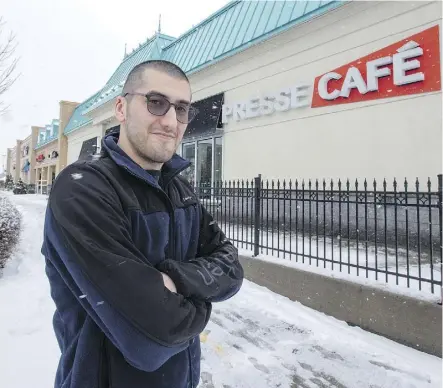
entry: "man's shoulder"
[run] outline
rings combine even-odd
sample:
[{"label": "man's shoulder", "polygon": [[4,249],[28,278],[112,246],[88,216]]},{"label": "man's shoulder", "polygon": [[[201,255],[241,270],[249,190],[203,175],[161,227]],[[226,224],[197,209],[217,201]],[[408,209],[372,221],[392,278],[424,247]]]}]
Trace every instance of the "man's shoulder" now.
[{"label": "man's shoulder", "polygon": [[91,190],[91,195],[93,191],[101,191],[112,190],[113,184],[113,180],[108,177],[112,177],[112,173],[106,165],[104,160],[98,160],[93,162],[87,161],[77,161],[65,167],[58,175],[54,183],[51,193],[55,195],[61,192],[75,192],[86,187]]}]

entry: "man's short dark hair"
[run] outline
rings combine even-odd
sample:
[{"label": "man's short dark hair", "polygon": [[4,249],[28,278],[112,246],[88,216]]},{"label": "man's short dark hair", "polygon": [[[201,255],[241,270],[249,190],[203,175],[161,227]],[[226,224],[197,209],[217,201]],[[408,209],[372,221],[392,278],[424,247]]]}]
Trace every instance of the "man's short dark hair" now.
[{"label": "man's short dark hair", "polygon": [[146,70],[151,69],[159,71],[167,74],[172,77],[189,82],[189,80],[184,71],[178,66],[171,62],[166,61],[162,60],[150,60],[141,63],[135,66],[130,72],[126,80],[122,91],[122,95],[133,91],[140,85],[143,80],[143,75]]}]

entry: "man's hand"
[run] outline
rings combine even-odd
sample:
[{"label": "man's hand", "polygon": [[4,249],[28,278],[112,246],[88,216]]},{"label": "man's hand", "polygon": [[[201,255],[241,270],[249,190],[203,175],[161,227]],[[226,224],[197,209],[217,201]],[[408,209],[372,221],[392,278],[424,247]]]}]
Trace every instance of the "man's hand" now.
[{"label": "man's hand", "polygon": [[171,292],[176,293],[177,293],[177,289],[175,284],[171,278],[166,274],[162,272],[161,272],[163,279],[165,287],[169,289]]}]

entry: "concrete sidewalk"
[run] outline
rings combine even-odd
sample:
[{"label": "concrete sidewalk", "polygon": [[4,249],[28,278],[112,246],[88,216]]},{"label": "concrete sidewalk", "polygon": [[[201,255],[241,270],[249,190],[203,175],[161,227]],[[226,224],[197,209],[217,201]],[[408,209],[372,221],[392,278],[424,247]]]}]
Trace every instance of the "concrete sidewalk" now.
[{"label": "concrete sidewalk", "polygon": [[308,387],[366,388],[403,387],[413,388],[441,387],[442,381],[441,359],[404,346],[379,336],[364,331],[356,327],[350,327],[345,323],[303,306],[246,280],[240,293],[230,300],[213,306],[213,312],[211,320],[202,336],[202,359],[201,387],[210,388],[234,388],[245,387],[258,388],[279,387],[283,388]]}]

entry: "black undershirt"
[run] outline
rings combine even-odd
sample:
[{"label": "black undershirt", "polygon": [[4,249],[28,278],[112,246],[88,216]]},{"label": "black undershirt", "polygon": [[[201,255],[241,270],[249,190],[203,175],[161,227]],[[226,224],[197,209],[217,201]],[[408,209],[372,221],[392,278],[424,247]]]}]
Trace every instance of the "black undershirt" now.
[{"label": "black undershirt", "polygon": [[146,172],[150,174],[159,184],[161,184],[160,180],[161,174],[161,170],[146,170]]}]

